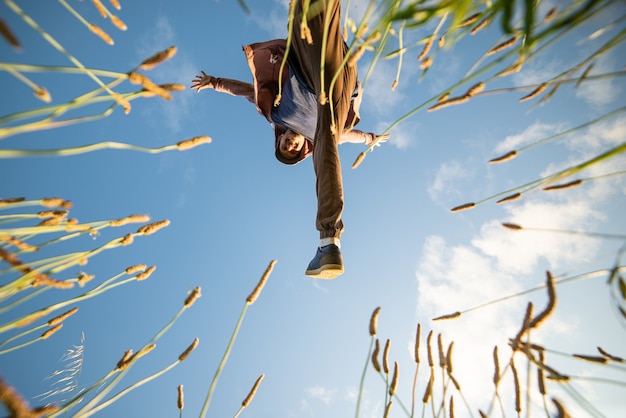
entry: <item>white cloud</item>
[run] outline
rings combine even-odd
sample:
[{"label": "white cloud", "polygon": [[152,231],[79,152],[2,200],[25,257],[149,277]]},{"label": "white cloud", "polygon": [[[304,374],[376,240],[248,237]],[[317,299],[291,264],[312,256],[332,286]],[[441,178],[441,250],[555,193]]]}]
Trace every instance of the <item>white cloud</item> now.
[{"label": "white cloud", "polygon": [[522,133],[508,136],[502,141],[497,144],[494,151],[497,155],[506,152],[517,149],[523,146],[533,143],[551,136],[561,131],[562,127],[558,125],[541,123],[542,122],[537,122],[527,127]]},{"label": "white cloud", "polygon": [[315,386],[307,389],[308,395],[313,398],[321,401],[328,406],[334,399],[337,391],[336,389],[330,389],[320,386]]},{"label": "white cloud", "polygon": [[[576,89],[576,96],[583,99],[593,106],[602,107],[613,102],[622,96],[620,86],[614,78],[605,78],[600,80],[585,81]],[[606,54],[601,56],[593,62],[593,67],[589,73],[591,75],[609,73],[619,68],[619,65],[616,65],[611,55]]]},{"label": "white cloud", "polygon": [[459,184],[458,180],[462,179],[466,179],[472,176],[472,174],[470,170],[462,165],[459,161],[451,160],[441,164],[433,182],[428,188],[429,195],[433,200],[438,202],[442,196],[447,196],[452,195],[456,197],[460,195]]}]

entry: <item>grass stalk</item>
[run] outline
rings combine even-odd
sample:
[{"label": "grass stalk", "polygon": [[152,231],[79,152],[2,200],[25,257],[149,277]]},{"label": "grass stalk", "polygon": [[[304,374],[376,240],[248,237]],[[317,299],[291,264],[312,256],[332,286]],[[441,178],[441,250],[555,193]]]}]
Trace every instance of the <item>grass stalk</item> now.
[{"label": "grass stalk", "polygon": [[364,367],[361,377],[359,387],[359,391],[357,399],[355,417],[358,418],[360,413],[360,407],[363,393],[364,385],[366,374],[372,353],[373,345],[374,347],[375,336],[372,336],[370,342],[369,348]]}]

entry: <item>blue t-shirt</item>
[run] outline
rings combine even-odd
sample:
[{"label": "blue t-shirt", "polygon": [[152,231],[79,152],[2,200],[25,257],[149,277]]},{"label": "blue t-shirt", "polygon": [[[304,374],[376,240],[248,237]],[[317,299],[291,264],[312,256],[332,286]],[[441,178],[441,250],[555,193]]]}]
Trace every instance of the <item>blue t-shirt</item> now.
[{"label": "blue t-shirt", "polygon": [[310,140],[314,140],[317,123],[317,110],[318,102],[314,92],[308,88],[308,87],[291,65],[289,77],[282,87],[282,97],[278,106],[273,108],[271,116],[274,123],[277,123],[286,127]]}]

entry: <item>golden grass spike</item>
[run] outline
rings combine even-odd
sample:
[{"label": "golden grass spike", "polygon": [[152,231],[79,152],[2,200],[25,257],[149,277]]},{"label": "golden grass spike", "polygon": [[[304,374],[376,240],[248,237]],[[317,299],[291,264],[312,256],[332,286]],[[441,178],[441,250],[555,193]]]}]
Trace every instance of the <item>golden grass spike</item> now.
[{"label": "golden grass spike", "polygon": [[156,346],[156,344],[151,344],[143,348],[138,352],[134,355],[133,354],[132,360],[136,360],[146,355],[152,351]]},{"label": "golden grass spike", "polygon": [[0,207],[1,207],[17,203],[25,201],[25,199],[24,197],[20,197],[18,198],[10,198],[0,199]]},{"label": "golden grass spike", "polygon": [[418,323],[417,326],[415,342],[414,349],[414,359],[417,364],[421,363],[420,362],[420,357],[419,353],[421,338],[421,323]]},{"label": "golden grass spike", "polygon": [[557,12],[557,8],[555,7],[551,8],[546,14],[544,18],[543,23],[546,23],[550,21],[555,16]]},{"label": "golden grass spike", "polygon": [[390,370],[389,369],[389,357],[390,343],[390,339],[387,339],[386,342],[384,349],[382,358],[383,362],[383,372],[388,375]]},{"label": "golden grass spike", "polygon": [[439,333],[437,339],[439,361],[439,363],[440,368],[446,368],[447,364],[443,348],[443,344],[442,335],[443,334]]},{"label": "golden grass spike", "polygon": [[141,227],[137,230],[137,234],[146,235],[150,235],[165,227],[169,226],[170,222],[168,219],[164,219],[166,220],[157,221]]},{"label": "golden grass spike", "polygon": [[608,358],[601,356],[595,356],[579,354],[572,354],[573,357],[583,360],[596,363],[605,364],[608,362]]},{"label": "golden grass spike", "polygon": [[458,28],[462,28],[470,25],[477,21],[481,14],[482,13],[478,12],[468,17],[462,21],[457,25]]},{"label": "golden grass spike", "polygon": [[459,311],[453,313],[444,315],[434,318],[433,317],[433,321],[445,320],[457,318],[461,316],[461,312]]},{"label": "golden grass spike", "polygon": [[393,402],[391,399],[386,406],[385,411],[383,417],[384,418],[388,418],[389,416],[390,411],[393,404]]},{"label": "golden grass spike", "polygon": [[133,274],[139,271],[144,271],[147,267],[147,265],[145,264],[137,264],[128,267],[125,269],[125,273],[131,275],[129,274]]},{"label": "golden grass spike", "polygon": [[61,281],[53,279],[48,276],[44,274],[37,274],[31,285],[34,287],[44,286],[43,285],[58,289],[71,289],[74,285],[74,283],[67,281]]},{"label": "golden grass spike", "polygon": [[423,70],[426,70],[431,67],[433,61],[432,57],[427,57],[421,61],[419,65],[419,68]]},{"label": "golden grass spike", "polygon": [[186,298],[184,302],[184,307],[188,308],[192,306],[196,299],[197,299],[202,296],[201,295],[201,287],[199,286],[193,289]]},{"label": "golden grass spike", "polygon": [[126,246],[132,244],[134,240],[134,237],[131,233],[127,234],[123,237],[120,240],[120,245],[122,246]]},{"label": "golden grass spike", "polygon": [[118,361],[117,366],[116,364],[117,369],[123,370],[128,365],[129,361],[132,358],[133,352],[132,348],[128,350],[126,350],[122,358]]},{"label": "golden grass spike", "polygon": [[427,339],[427,355],[429,367],[433,368],[434,364],[432,350],[431,342],[433,333],[432,329],[428,334]]},{"label": "golden grass spike", "polygon": [[184,361],[197,346],[199,343],[199,339],[196,337],[192,343],[186,348],[184,352],[179,355],[178,359],[180,362]]},{"label": "golden grass spike", "polygon": [[208,144],[212,142],[211,138],[207,136],[196,136],[196,137],[186,140],[181,141],[176,144],[177,148],[181,151],[191,149],[197,146],[204,144]]},{"label": "golden grass spike", "polygon": [[[542,395],[546,395],[545,380],[545,376],[544,371],[542,367],[537,367],[537,371],[538,387],[539,391]],[[544,355],[544,351],[539,349],[538,354],[540,363],[543,364],[545,361]]]},{"label": "golden grass spike", "polygon": [[533,312],[534,307],[532,302],[528,302],[527,307],[522,325],[515,338],[511,340],[510,344],[513,350],[517,350],[521,349],[520,343],[522,338],[531,327],[530,326],[532,320]]},{"label": "golden grass spike", "polygon": [[151,266],[144,271],[136,275],[136,277],[135,277],[137,281],[142,281],[148,279],[152,273],[156,270],[156,266],[152,265],[154,266]]},{"label": "golden grass spike", "polygon": [[518,72],[522,69],[523,63],[518,61],[514,63],[510,66],[501,71],[494,76],[496,77],[504,77]]},{"label": "golden grass spike", "polygon": [[434,382],[434,370],[431,368],[429,380],[423,397],[422,400],[424,404],[427,404],[429,400],[432,393],[432,389]]},{"label": "golden grass spike", "polygon": [[75,307],[58,316],[49,320],[47,323],[50,326],[55,325],[62,322],[69,317],[73,315],[78,311],[78,307]]},{"label": "golden grass spike", "polygon": [[474,35],[484,28],[489,22],[490,18],[488,17],[487,17],[482,20],[475,26],[470,30],[470,35]]},{"label": "golden grass spike", "polygon": [[140,84],[145,90],[157,95],[167,100],[172,100],[172,96],[169,92],[150,80],[149,78],[142,74],[134,72],[129,73],[129,79],[131,83],[136,84]]},{"label": "golden grass spike", "polygon": [[392,379],[389,390],[389,396],[393,397],[396,391],[398,383],[399,377],[399,368],[398,363],[396,360],[394,363],[394,371],[392,377]]},{"label": "golden grass spike", "polygon": [[380,351],[380,344],[378,339],[376,339],[375,343],[375,347],[371,356],[372,364],[375,370],[380,373],[381,372],[381,368],[380,364],[378,360],[378,355]]},{"label": "golden grass spike", "polygon": [[173,57],[177,51],[177,46],[172,46],[159,52],[148,58],[141,63],[138,68],[145,70],[149,70]]},{"label": "golden grass spike", "polygon": [[114,15],[111,15],[110,17],[111,21],[115,27],[116,26],[119,30],[126,31],[127,29],[127,25],[118,17]]},{"label": "golden grass spike", "polygon": [[559,190],[576,187],[582,184],[584,180],[579,179],[575,180],[566,183],[548,186],[542,189],[545,191],[550,191]]},{"label": "golden grass spike", "polygon": [[276,264],[277,260],[272,260],[266,269],[257,285],[250,295],[247,297],[246,302],[249,305],[253,304],[256,300],[260,294],[266,282],[273,270],[275,264]]},{"label": "golden grass spike", "polygon": [[252,388],[246,397],[242,402],[242,407],[245,408],[250,404],[254,397],[261,383],[264,378],[264,374],[261,374],[257,379],[254,384]]},{"label": "golden grass spike", "polygon": [[376,336],[377,328],[378,316],[381,309],[379,305],[373,312],[371,316],[369,326],[369,330],[370,336],[374,337]]},{"label": "golden grass spike", "polygon": [[557,413],[556,417],[559,418],[571,418],[571,416],[566,410],[562,404],[555,398],[551,399],[557,409]]},{"label": "golden grass spike", "polygon": [[519,99],[520,103],[531,99],[537,96],[543,92],[547,87],[547,83],[542,83],[530,93],[523,97]]},{"label": "golden grass spike", "polygon": [[469,88],[465,95],[471,97],[481,92],[485,89],[486,86],[484,82],[479,82]]},{"label": "golden grass spike", "polygon": [[453,340],[449,345],[447,351],[445,358],[446,358],[446,366],[448,370],[449,375],[453,372],[452,361],[452,352],[454,344]]},{"label": "golden grass spike", "polygon": [[442,49],[445,45],[445,36],[441,36],[439,39],[438,44],[438,48]]},{"label": "golden grass spike", "polygon": [[102,4],[100,0],[92,0],[92,2],[102,17],[103,18],[107,18],[108,14],[106,9]]},{"label": "golden grass spike", "polygon": [[110,2],[113,6],[114,7],[119,10],[121,9],[121,6],[118,0],[110,0]]},{"label": "golden grass spike", "polygon": [[44,87],[38,86],[34,91],[34,95],[40,100],[46,103],[50,103],[52,99],[50,94],[48,90]]},{"label": "golden grass spike", "polygon": [[513,150],[499,157],[489,160],[490,165],[491,164],[504,162],[513,159],[517,156],[517,151]]},{"label": "golden grass spike", "polygon": [[365,152],[361,152],[357,157],[353,164],[352,165],[352,169],[356,169],[366,157],[366,153]]},{"label": "golden grass spike", "polygon": [[424,46],[424,47],[420,53],[417,58],[418,61],[422,61],[423,58],[427,55],[431,48],[433,43],[433,35],[431,35],[428,40]]},{"label": "golden grass spike", "polygon": [[62,325],[64,324],[60,323],[54,326],[55,327],[50,328],[43,333],[41,334],[40,338],[42,339],[46,339],[48,338],[58,331],[64,326]]},{"label": "golden grass spike", "polygon": [[81,272],[78,274],[77,281],[79,286],[82,287],[87,283],[92,280],[95,276],[90,274],[87,274],[83,272]]},{"label": "golden grass spike", "polygon": [[598,346],[597,349],[601,354],[610,360],[622,363],[626,361],[623,358],[615,356],[610,354],[601,347]]},{"label": "golden grass spike", "polygon": [[493,378],[493,382],[496,387],[497,387],[500,380],[500,368],[498,356],[498,346],[496,345],[493,350],[494,373]]},{"label": "golden grass spike", "polygon": [[505,197],[501,199],[496,202],[498,204],[500,204],[516,200],[520,198],[521,197],[521,193],[518,192],[518,193],[513,194]]},{"label": "golden grass spike", "polygon": [[553,312],[556,306],[556,295],[554,281],[552,274],[548,271],[546,272],[547,278],[548,303],[545,309],[532,320],[528,328],[535,328],[546,318]]},{"label": "golden grass spike", "polygon": [[20,43],[17,37],[13,33],[9,27],[0,16],[0,35],[16,50],[21,50],[22,48]]},{"label": "golden grass spike", "polygon": [[517,36],[513,36],[507,40],[495,46],[489,50],[486,54],[488,56],[495,54],[504,50],[512,46],[516,43],[518,38]]},{"label": "golden grass spike", "polygon": [[510,365],[512,372],[515,390],[515,408],[518,413],[518,417],[521,410],[521,394],[519,378],[517,370],[514,363],[514,359],[512,358],[511,358]]},{"label": "golden grass spike", "polygon": [[473,202],[471,202],[461,205],[455,207],[450,210],[452,212],[457,212],[465,210],[470,209],[476,206],[477,205]]},{"label": "golden grass spike", "polygon": [[108,225],[114,227],[123,226],[132,223],[142,223],[150,221],[150,217],[147,215],[142,215],[134,214],[126,217],[115,220],[110,221]]},{"label": "golden grass spike", "polygon": [[184,395],[183,386],[182,384],[177,387],[177,394],[178,392],[177,401],[177,408],[182,411],[184,408]]},{"label": "golden grass spike", "polygon": [[114,41],[113,40],[103,29],[98,26],[94,24],[89,24],[89,28],[91,32],[98,36],[108,44],[110,45],[114,45]]},{"label": "golden grass spike", "polygon": [[520,225],[511,223],[502,223],[502,226],[508,229],[518,231],[516,230],[521,230],[522,228]]},{"label": "golden grass spike", "polygon": [[450,396],[449,405],[449,413],[450,418],[455,418],[454,407],[454,397],[452,396]]}]

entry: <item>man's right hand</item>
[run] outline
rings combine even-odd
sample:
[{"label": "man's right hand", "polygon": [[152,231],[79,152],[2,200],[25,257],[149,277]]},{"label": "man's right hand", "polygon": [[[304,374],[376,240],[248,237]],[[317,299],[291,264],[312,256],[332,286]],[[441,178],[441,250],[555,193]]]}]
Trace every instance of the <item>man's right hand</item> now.
[{"label": "man's right hand", "polygon": [[198,93],[199,92],[204,89],[209,88],[214,88],[214,82],[216,78],[212,76],[208,75],[203,71],[201,70],[202,76],[198,75],[192,80],[192,84],[189,88],[196,88]]}]

